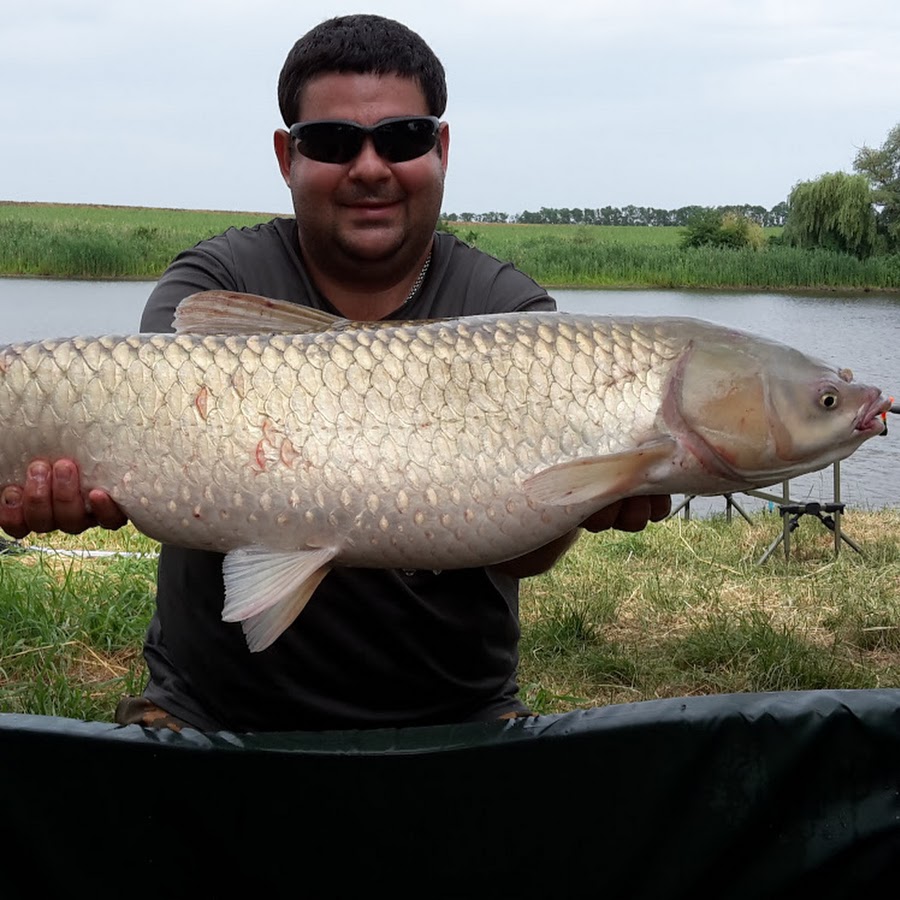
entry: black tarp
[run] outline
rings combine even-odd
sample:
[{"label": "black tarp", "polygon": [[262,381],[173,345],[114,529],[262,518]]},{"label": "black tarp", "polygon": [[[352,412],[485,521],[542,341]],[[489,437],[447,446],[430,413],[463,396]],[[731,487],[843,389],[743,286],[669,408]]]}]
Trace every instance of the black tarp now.
[{"label": "black tarp", "polygon": [[641,702],[504,723],[395,730],[250,735],[156,732],[140,728],[25,715],[0,714],[0,897],[150,896],[354,897],[358,896],[481,897],[779,898],[805,891],[813,898],[897,896],[900,891],[900,689],[742,694]]}]

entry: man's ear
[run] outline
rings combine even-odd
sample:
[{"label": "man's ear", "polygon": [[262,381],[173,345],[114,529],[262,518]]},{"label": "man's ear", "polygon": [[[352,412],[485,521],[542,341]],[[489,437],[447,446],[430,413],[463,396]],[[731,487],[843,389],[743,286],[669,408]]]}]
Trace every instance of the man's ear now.
[{"label": "man's ear", "polygon": [[449,124],[445,122],[441,122],[439,129],[437,150],[442,163],[443,168],[446,173],[448,163],[450,136]]},{"label": "man's ear", "polygon": [[293,140],[289,132],[283,129],[277,129],[274,133],[274,147],[280,170],[285,183],[289,185],[291,167],[293,156]]}]

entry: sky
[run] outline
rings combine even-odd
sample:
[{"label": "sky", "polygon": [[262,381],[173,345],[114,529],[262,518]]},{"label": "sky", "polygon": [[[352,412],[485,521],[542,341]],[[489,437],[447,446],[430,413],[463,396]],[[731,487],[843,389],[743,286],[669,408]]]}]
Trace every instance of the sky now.
[{"label": "sky", "polygon": [[794,184],[834,171],[850,172],[859,146],[879,147],[900,119],[900,4],[895,0],[409,0],[360,4],[322,0],[31,0],[4,6],[0,33],[0,200],[103,204],[284,213],[292,208],[272,150],[272,134],[281,124],[276,97],[277,76],[292,44],[310,28],[333,15],[366,12],[396,18],[423,35],[447,71],[451,144],[443,211],[516,213],[547,207],[762,205],[766,209],[786,200]]}]

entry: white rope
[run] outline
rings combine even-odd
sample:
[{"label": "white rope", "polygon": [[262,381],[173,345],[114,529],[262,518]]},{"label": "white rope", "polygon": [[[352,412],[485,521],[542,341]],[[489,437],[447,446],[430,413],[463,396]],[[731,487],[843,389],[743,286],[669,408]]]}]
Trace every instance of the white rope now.
[{"label": "white rope", "polygon": [[5,550],[12,553],[31,552],[74,558],[99,558],[120,557],[124,558],[149,559],[158,558],[159,552],[140,552],[92,549],[65,549],[32,545],[26,545],[16,542],[0,542],[0,554]]},{"label": "white rope", "polygon": [[160,555],[155,552],[140,552],[90,549],[72,550],[45,547],[29,546],[28,550],[67,557],[84,558],[94,558],[117,557],[142,559],[147,558],[156,558]]}]

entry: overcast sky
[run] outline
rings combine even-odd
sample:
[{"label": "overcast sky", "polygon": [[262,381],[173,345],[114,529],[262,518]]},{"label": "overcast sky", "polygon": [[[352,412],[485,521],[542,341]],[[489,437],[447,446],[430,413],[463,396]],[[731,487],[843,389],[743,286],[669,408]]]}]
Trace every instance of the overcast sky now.
[{"label": "overcast sky", "polygon": [[786,198],[794,184],[833,171],[851,171],[858,146],[879,146],[900,118],[900,3],[893,0],[463,0],[350,3],[319,0],[32,0],[4,5],[0,29],[0,199],[278,212],[291,210],[272,150],[272,131],[281,125],[276,98],[277,75],[293,41],[330,15],[369,11],[399,19],[420,33],[441,58],[448,76],[451,153],[443,210],[458,213],[570,207],[757,204],[770,208]]}]

